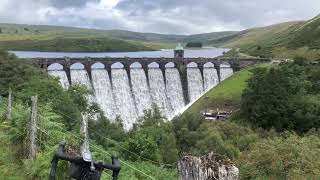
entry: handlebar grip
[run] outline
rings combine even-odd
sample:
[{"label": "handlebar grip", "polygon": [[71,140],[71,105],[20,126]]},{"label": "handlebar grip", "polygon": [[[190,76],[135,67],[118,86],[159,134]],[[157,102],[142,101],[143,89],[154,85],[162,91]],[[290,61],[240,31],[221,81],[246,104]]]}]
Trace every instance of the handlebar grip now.
[{"label": "handlebar grip", "polygon": [[62,153],[64,152],[65,144],[66,144],[65,142],[61,142],[59,145],[58,150],[54,156],[51,162],[51,169],[50,176],[50,180],[55,180],[57,165],[58,165],[59,157],[57,155],[58,153]]},{"label": "handlebar grip", "polygon": [[112,157],[112,165],[117,166],[115,167],[119,167],[119,169],[115,170],[113,170],[113,175],[112,173],[113,180],[117,180],[118,178],[118,177],[120,170],[121,169],[119,160],[117,156],[116,155],[112,155],[111,159]]},{"label": "handlebar grip", "polygon": [[58,151],[56,152],[60,153],[64,153],[66,142],[64,142],[64,141],[60,143],[58,149]]}]

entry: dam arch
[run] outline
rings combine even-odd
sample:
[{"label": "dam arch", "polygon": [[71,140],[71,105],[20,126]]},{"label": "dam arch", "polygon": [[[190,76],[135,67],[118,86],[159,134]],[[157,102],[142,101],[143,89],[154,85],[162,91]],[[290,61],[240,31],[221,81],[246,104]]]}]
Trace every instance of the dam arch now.
[{"label": "dam arch", "polygon": [[165,64],[165,68],[175,68],[178,66],[173,62],[169,62]]},{"label": "dam arch", "polygon": [[203,67],[204,68],[215,68],[215,66],[212,62],[208,62],[204,64]]},{"label": "dam arch", "polygon": [[111,65],[111,69],[124,69],[125,67],[126,66],[122,63],[120,62],[116,62],[112,64]]},{"label": "dam arch", "polygon": [[194,62],[191,62],[187,64],[187,68],[198,68],[198,64]]},{"label": "dam arch", "polygon": [[152,62],[148,64],[148,68],[160,68],[160,64],[156,62]]},{"label": "dam arch", "polygon": [[105,69],[105,65],[104,64],[100,62],[97,62],[91,65],[91,69]]},{"label": "dam arch", "polygon": [[64,70],[64,66],[62,64],[58,63],[55,63],[48,65],[47,70],[50,70],[48,71],[53,70]]},{"label": "dam arch", "polygon": [[77,62],[70,65],[70,70],[81,70],[85,69],[85,65],[79,62]]},{"label": "dam arch", "polygon": [[231,66],[232,65],[228,62],[224,62],[220,64],[220,68],[230,68]]},{"label": "dam arch", "polygon": [[135,63],[130,64],[130,69],[142,69],[143,68],[141,63],[137,62],[133,62]]}]

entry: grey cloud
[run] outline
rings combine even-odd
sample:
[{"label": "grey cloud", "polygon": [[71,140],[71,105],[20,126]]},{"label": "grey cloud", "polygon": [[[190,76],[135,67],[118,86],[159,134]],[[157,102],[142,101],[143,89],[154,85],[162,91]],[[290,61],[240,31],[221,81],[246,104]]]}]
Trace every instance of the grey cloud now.
[{"label": "grey cloud", "polygon": [[120,0],[115,7],[111,7],[106,4],[109,2],[113,3],[117,0],[9,0],[5,0],[0,7],[0,22],[42,24],[71,26],[97,28],[114,29],[122,29],[135,31],[178,34],[188,34],[230,30],[241,30],[259,26],[263,26],[286,21],[309,19],[320,13],[320,0],[218,0]]},{"label": "grey cloud", "polygon": [[87,2],[99,2],[99,0],[50,0],[50,5],[54,6],[52,7],[61,8],[78,7],[82,7],[86,5]]},{"label": "grey cloud", "polygon": [[121,0],[117,6],[117,8],[127,12],[134,12],[135,16],[151,16],[155,11],[159,12],[158,16],[162,16],[171,15],[171,18],[174,18],[183,20],[188,19],[190,23],[197,24],[201,24],[206,23],[207,25],[213,25],[216,23],[222,23],[226,25],[237,24],[242,28],[247,28],[266,25],[285,21],[294,20],[307,19],[317,14],[320,10],[320,1],[316,0],[306,0],[302,1],[296,0],[220,0],[173,0],[158,0],[154,1],[146,0]]}]

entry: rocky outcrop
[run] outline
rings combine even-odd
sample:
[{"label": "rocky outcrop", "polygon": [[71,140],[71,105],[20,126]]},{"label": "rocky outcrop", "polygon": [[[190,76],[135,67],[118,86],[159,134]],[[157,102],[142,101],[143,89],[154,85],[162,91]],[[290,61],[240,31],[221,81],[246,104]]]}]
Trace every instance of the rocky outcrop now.
[{"label": "rocky outcrop", "polygon": [[239,169],[233,164],[228,160],[221,156],[213,153],[209,153],[209,154],[201,157],[189,156],[185,156],[180,160],[178,164],[180,179],[183,180],[238,180],[239,178]]}]

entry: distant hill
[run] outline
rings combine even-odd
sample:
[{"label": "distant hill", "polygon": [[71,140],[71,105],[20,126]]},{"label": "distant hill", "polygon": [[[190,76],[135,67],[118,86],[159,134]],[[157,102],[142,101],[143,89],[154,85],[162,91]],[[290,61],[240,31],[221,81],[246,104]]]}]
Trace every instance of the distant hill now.
[{"label": "distant hill", "polygon": [[10,24],[0,24],[0,49],[17,50],[51,51],[82,51],[89,52],[112,51],[129,51],[152,50],[163,48],[173,48],[179,42],[186,43],[192,41],[201,42],[205,40],[219,38],[228,35],[233,32],[223,32],[193,35],[155,34],[157,33],[143,33],[121,30],[107,30],[91,29],[56,26],[36,25]]},{"label": "distant hill", "polygon": [[135,38],[120,39],[121,31],[117,34],[112,31],[108,31],[89,29],[54,26],[27,25],[5,24],[0,24],[1,31],[0,36],[0,49],[12,50],[55,51],[67,51],[80,52],[123,51],[155,50],[158,46],[163,47],[166,45],[147,42],[142,42],[131,40]]},{"label": "distant hill", "polygon": [[214,41],[214,40],[226,37],[231,36],[238,33],[237,31],[225,31],[223,32],[217,32],[209,33],[197,34],[186,36],[183,38],[182,42],[186,43],[191,42],[201,42],[206,45],[210,44],[210,41]]}]

